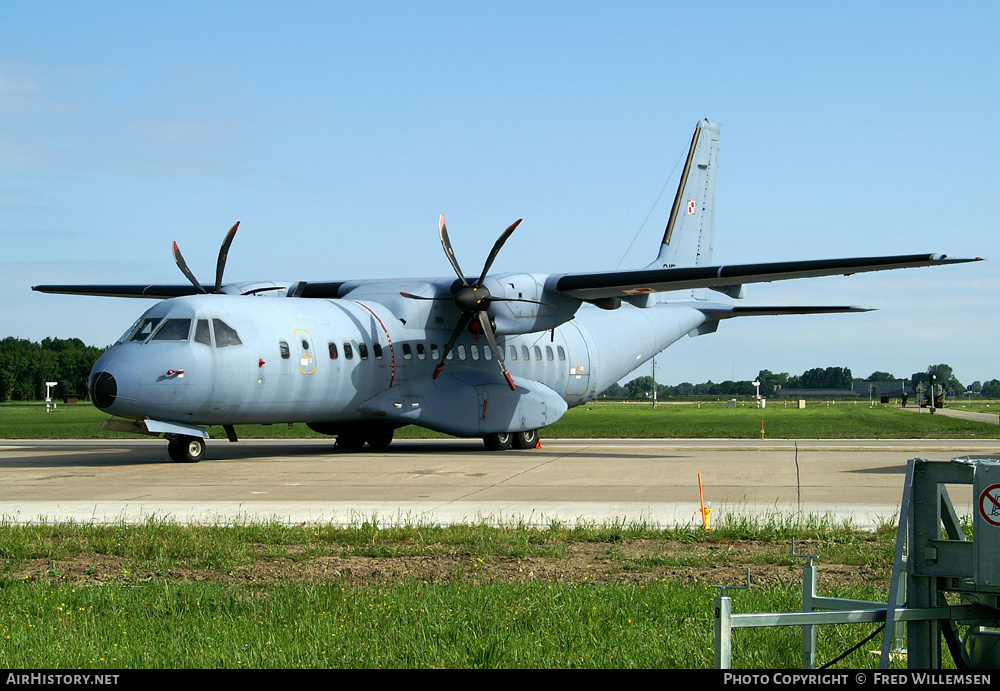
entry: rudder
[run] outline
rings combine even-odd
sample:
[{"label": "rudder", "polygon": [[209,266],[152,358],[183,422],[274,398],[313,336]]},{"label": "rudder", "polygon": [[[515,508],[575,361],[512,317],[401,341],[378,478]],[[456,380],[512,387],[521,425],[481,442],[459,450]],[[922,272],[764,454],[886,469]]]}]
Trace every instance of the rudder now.
[{"label": "rudder", "polygon": [[720,125],[703,118],[698,124],[693,135],[688,155],[656,260],[646,268],[666,268],[705,265],[711,264],[713,251],[716,184],[719,151]]}]

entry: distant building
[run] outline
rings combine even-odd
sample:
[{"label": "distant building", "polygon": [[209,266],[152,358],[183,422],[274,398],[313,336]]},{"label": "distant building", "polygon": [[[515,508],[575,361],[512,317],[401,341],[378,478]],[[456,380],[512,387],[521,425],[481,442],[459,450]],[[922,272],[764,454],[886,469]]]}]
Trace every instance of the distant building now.
[{"label": "distant building", "polygon": [[904,389],[908,395],[913,395],[913,389],[905,382],[897,380],[895,381],[881,381],[877,382],[855,381],[850,389],[826,389],[776,388],[773,397],[801,398],[866,398],[870,396],[882,396],[899,397]]},{"label": "distant building", "polygon": [[855,381],[852,387],[860,396],[867,397],[869,394],[869,387],[873,394],[878,394],[899,397],[905,389],[907,395],[912,395],[914,392],[911,386],[906,382],[898,379],[894,381],[881,381],[875,382],[859,381]]},{"label": "distant building", "polygon": [[[803,398],[858,398],[862,395],[851,389],[795,389],[778,387],[774,393],[774,397]],[[867,396],[867,390],[864,395]]]}]

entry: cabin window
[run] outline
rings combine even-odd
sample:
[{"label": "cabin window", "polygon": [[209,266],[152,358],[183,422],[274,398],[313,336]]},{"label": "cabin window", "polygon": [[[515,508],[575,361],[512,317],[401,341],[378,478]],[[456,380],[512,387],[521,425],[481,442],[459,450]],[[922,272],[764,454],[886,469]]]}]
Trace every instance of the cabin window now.
[{"label": "cabin window", "polygon": [[516,346],[510,345],[509,348],[509,359],[516,361],[518,358],[518,354]]},{"label": "cabin window", "polygon": [[491,347],[487,345],[488,346],[484,346],[483,353],[486,360],[493,360],[493,352]]},{"label": "cabin window", "polygon": [[289,347],[287,343],[282,340],[279,344],[279,349],[281,358],[286,360],[290,358],[290,352]]},{"label": "cabin window", "polygon": [[186,341],[190,333],[191,319],[166,319],[152,336],[151,341]]},{"label": "cabin window", "polygon": [[465,360],[467,356],[466,354],[466,350],[464,345],[458,345],[456,351],[457,349],[458,356],[460,360]]},{"label": "cabin window", "polygon": [[344,356],[346,360],[353,360],[353,349],[350,343],[345,342],[343,345],[343,350]]},{"label": "cabin window", "polygon": [[301,342],[302,350],[306,352],[310,350],[308,341],[307,341],[303,339]]},{"label": "cabin window", "polygon": [[533,349],[535,360],[541,360],[542,358],[541,350],[539,346],[534,346]]},{"label": "cabin window", "polygon": [[431,343],[431,356],[432,360],[438,360],[440,356],[438,345]]},{"label": "cabin window", "polygon": [[402,346],[403,355],[404,359],[408,360],[412,359],[412,349],[410,343],[404,343]]},{"label": "cabin window", "polygon": [[363,343],[358,343],[358,350],[360,359],[364,360],[368,360],[368,349],[367,344]]},{"label": "cabin window", "polygon": [[554,360],[554,354],[552,349],[551,346],[546,346],[545,350],[546,354],[546,358],[549,362]]},{"label": "cabin window", "polygon": [[211,342],[210,327],[207,319],[198,319],[196,325],[194,340],[195,342],[209,346],[213,345]]},{"label": "cabin window", "polygon": [[338,352],[337,344],[333,343],[328,343],[329,356],[331,360],[337,360],[339,355]]},{"label": "cabin window", "polygon": [[479,360],[479,348],[475,345],[471,345],[470,350],[471,356],[473,360]]},{"label": "cabin window", "polygon": [[530,355],[528,346],[522,344],[521,349],[521,355],[523,360],[530,360]]},{"label": "cabin window", "polygon": [[423,343],[417,343],[416,348],[418,359],[423,360],[427,357],[426,356],[425,347]]},{"label": "cabin window", "polygon": [[216,347],[221,348],[242,345],[242,342],[234,329],[218,318],[212,320]]},{"label": "cabin window", "polygon": [[146,340],[160,320],[158,316],[157,318],[146,318],[139,321],[134,327],[131,334],[124,340],[142,342]]},{"label": "cabin window", "polygon": [[564,348],[561,346],[557,346],[557,350],[558,358],[560,361],[564,361],[566,358],[566,354]]},{"label": "cabin window", "polygon": [[377,342],[373,344],[373,350],[375,359],[380,360],[383,358],[383,350],[381,345]]}]

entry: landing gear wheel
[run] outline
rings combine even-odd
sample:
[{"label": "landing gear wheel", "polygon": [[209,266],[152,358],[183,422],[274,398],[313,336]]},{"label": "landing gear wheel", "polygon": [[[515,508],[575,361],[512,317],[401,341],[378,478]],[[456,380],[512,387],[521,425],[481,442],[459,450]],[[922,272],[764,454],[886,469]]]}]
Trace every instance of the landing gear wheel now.
[{"label": "landing gear wheel", "polygon": [[519,449],[535,449],[538,442],[538,430],[529,430],[525,431],[519,432],[513,434],[513,447]]},{"label": "landing gear wheel", "polygon": [[349,451],[362,449],[366,439],[360,434],[356,433],[342,433],[337,436],[335,446],[336,448]]},{"label": "landing gear wheel", "polygon": [[511,448],[513,435],[508,432],[501,432],[489,434],[483,437],[484,444],[488,450],[497,451],[507,450]]},{"label": "landing gear wheel", "polygon": [[205,444],[203,438],[195,437],[181,436],[168,442],[168,454],[172,461],[179,463],[197,463],[204,457],[205,449]]},{"label": "landing gear wheel", "polygon": [[369,447],[380,450],[388,447],[392,442],[394,431],[393,427],[386,427],[384,428],[378,428],[371,431],[366,435],[366,440]]}]

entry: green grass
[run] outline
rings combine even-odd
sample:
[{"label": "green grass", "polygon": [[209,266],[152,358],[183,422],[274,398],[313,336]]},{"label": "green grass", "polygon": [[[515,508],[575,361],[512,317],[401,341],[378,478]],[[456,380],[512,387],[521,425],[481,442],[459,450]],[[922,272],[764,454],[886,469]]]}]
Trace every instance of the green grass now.
[{"label": "green grass", "polygon": [[979,400],[968,401],[966,398],[960,398],[948,403],[947,407],[952,409],[991,414],[994,415],[1000,415],[1000,401],[992,400],[983,401]]},{"label": "green grass", "polygon": [[940,416],[920,415],[887,406],[869,406],[868,402],[811,402],[802,410],[792,403],[768,401],[768,407],[761,409],[749,406],[730,408],[724,403],[703,403],[699,405],[660,405],[654,410],[647,404],[603,404],[587,405],[570,411],[559,421],[545,430],[546,437],[567,437],[761,438],[763,429],[763,438],[800,439],[833,438],[839,439],[972,438],[997,438],[1000,434],[996,425]]},{"label": "green grass", "polygon": [[[213,528],[154,522],[138,526],[0,525],[0,665],[8,668],[409,667],[641,667],[704,668],[712,666],[714,589],[706,582],[656,576],[662,570],[712,566],[727,557],[696,547],[705,542],[756,546],[751,566],[801,564],[790,555],[790,539],[811,540],[822,562],[864,566],[861,581],[823,595],[885,600],[893,550],[891,525],[871,533],[815,517],[804,522],[775,515],[762,520],[728,517],[711,532],[688,527],[666,530],[644,525],[548,526],[380,526],[376,518],[348,528],[252,524]],[[574,409],[544,433],[550,437],[661,437],[760,438],[762,420],[766,438],[997,438],[998,426],[851,403],[812,403],[804,410],[769,402],[768,408],[728,408],[724,402],[678,405],[594,404]],[[45,413],[44,407],[0,406],[0,438],[89,438],[125,436],[97,430],[105,415],[85,403]],[[300,571],[302,564],[349,556],[383,559],[418,558],[456,554],[468,568],[433,576],[353,580],[349,573]],[[508,582],[491,576],[493,568],[510,560],[565,560],[576,543],[597,544],[619,578],[599,582],[577,574],[568,578],[531,578]],[[799,666],[800,634],[796,627],[734,631],[734,668],[793,668]],[[802,594],[793,582],[780,582],[734,594],[734,612],[796,611]],[[850,647],[873,630],[872,625],[819,627],[820,662]],[[240,437],[318,437],[302,425],[238,426]],[[693,546],[679,555],[631,554],[626,545],[642,541]],[[843,661],[840,667],[873,667],[875,642]],[[398,437],[431,435],[408,427]],[[267,575],[253,569],[267,563]]]},{"label": "green grass", "polygon": [[[507,668],[710,668],[714,649],[713,598],[719,593],[708,583],[654,576],[643,579],[529,578],[510,583],[492,576],[489,565],[512,557],[556,559],[575,542],[607,544],[606,557],[628,575],[658,567],[626,556],[628,543],[639,540],[700,546],[752,538],[760,563],[785,563],[789,558],[788,538],[809,539],[825,563],[864,563],[874,568],[851,588],[823,595],[884,600],[894,534],[889,529],[869,533],[815,518],[800,525],[788,519],[730,520],[711,532],[693,528],[659,529],[644,525],[456,526],[414,525],[382,528],[373,520],[348,528],[254,524],[225,527],[189,527],[154,521],[138,526],[0,525],[0,665],[9,668],[304,668],[308,667]],[[356,580],[343,573],[307,578],[291,567],[336,555],[416,556],[454,552],[483,567],[433,577]],[[733,667],[775,669],[799,666],[800,633],[796,628],[734,631]],[[796,611],[802,596],[797,584],[780,583],[733,594],[735,612]],[[862,639],[874,626],[820,627],[819,657],[823,662]],[[239,571],[253,556],[288,567],[278,575]],[[59,564],[86,554],[94,566],[86,574],[67,574]],[[844,661],[842,667],[871,667],[878,661],[863,650]],[[720,556],[704,548],[690,559],[696,565],[712,567]],[[24,576],[26,564],[49,563],[48,570]]]},{"label": "green grass", "polygon": [[[779,439],[801,438],[805,439],[824,438],[842,439],[865,438],[897,439],[914,438],[997,439],[1000,431],[995,424],[962,420],[941,415],[921,415],[882,405],[869,406],[868,402],[811,402],[802,411],[792,403],[769,401],[767,408],[759,409],[750,405],[729,409],[724,401],[681,405],[661,404],[654,410],[651,405],[598,402],[572,409],[560,420],[543,430],[543,436],[551,438],[761,438],[762,426],[765,438]],[[81,438],[123,438],[131,435],[99,431],[101,421],[109,417],[89,404],[59,405],[54,412],[46,413],[44,406],[0,406],[0,438],[29,439]],[[239,425],[235,427],[240,438],[325,438],[302,425],[276,425]],[[436,433],[410,426],[397,430],[396,438],[405,439],[446,437]],[[209,429],[214,436],[225,436],[220,428]],[[994,408],[1000,412],[1000,405],[993,401]]]}]

